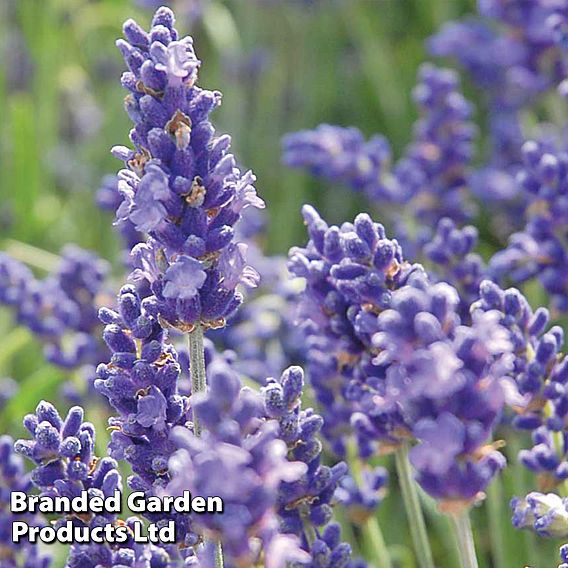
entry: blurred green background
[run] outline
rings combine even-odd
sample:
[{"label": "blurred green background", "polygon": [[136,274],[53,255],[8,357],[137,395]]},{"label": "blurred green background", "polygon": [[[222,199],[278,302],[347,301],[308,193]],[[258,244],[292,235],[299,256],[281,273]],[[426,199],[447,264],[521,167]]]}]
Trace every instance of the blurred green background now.
[{"label": "blurred green background", "polygon": [[[282,252],[303,237],[298,209],[305,200],[319,203],[335,221],[358,207],[344,188],[327,188],[280,165],[280,138],[287,132],[327,122],[358,126],[366,133],[383,132],[398,151],[408,142],[416,114],[410,99],[417,68],[426,57],[423,42],[443,22],[474,10],[474,0],[375,0],[347,1],[255,0],[213,1],[179,0],[170,4],[177,8],[179,29],[194,34],[197,53],[201,60],[200,85],[224,92],[223,106],[212,116],[219,131],[231,133],[238,160],[257,174],[259,192],[267,202],[270,216],[269,243],[271,251]],[[119,84],[123,63],[113,41],[121,35],[121,23],[130,16],[147,26],[152,13],[131,0],[0,0],[0,106],[2,110],[0,160],[0,239],[5,247],[7,239],[17,240],[55,252],[65,243],[71,241],[109,257],[116,256],[116,238],[110,227],[111,217],[94,207],[93,197],[103,175],[116,172],[121,165],[109,155],[110,146],[126,143],[130,122],[122,106],[124,93]]]},{"label": "blurred green background", "polygon": [[[410,97],[419,65],[428,59],[423,43],[442,23],[475,11],[475,0],[189,0],[169,2],[177,10],[179,30],[193,34],[197,53],[202,62],[199,85],[224,92],[223,105],[212,117],[219,132],[231,133],[234,151],[242,166],[255,170],[259,194],[266,200],[269,218],[267,250],[280,254],[306,239],[298,209],[305,202],[315,203],[330,221],[342,221],[367,205],[347,189],[313,179],[281,166],[280,139],[285,133],[326,123],[357,126],[367,135],[380,132],[390,140],[396,156],[410,140],[416,113]],[[115,44],[125,18],[134,17],[146,28],[152,13],[132,0],[0,0],[0,248],[29,263],[39,275],[55,265],[59,249],[69,241],[95,251],[113,263],[118,280],[122,273],[119,240],[111,226],[113,216],[98,209],[94,196],[104,174],[115,173],[121,166],[108,152],[114,144],[127,144],[130,121],[123,109],[124,92],[118,82],[124,66]],[[9,314],[0,309],[0,377],[11,376],[23,384],[17,402],[0,416],[0,430],[19,436],[21,413],[32,409],[40,397],[55,398],[62,371],[44,365],[40,347],[26,330],[15,328]],[[507,496],[522,490],[528,479],[518,481],[507,471],[499,514],[506,526],[504,546],[515,554],[515,567],[532,557],[535,566],[553,566],[557,557],[557,544],[535,550],[533,536],[522,536],[508,525]],[[397,498],[387,499],[379,512],[387,539],[405,567],[414,565],[400,528],[405,522]],[[453,552],[443,566],[455,566],[455,548],[447,547],[448,525],[429,506],[428,521],[435,537],[434,548]],[[489,529],[485,507],[475,512],[481,566],[489,568]],[[467,96],[476,101],[476,93],[465,84]],[[105,432],[103,416],[97,430]],[[88,419],[98,421],[94,409]]]}]

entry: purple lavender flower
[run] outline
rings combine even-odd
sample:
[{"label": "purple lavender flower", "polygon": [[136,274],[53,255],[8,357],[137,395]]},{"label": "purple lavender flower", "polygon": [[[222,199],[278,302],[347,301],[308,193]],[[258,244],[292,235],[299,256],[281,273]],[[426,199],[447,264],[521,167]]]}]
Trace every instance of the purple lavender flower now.
[{"label": "purple lavender flower", "polygon": [[515,416],[512,423],[516,428],[532,431],[533,448],[521,450],[518,457],[521,463],[537,474],[539,486],[542,490],[550,490],[568,477],[568,442],[565,430],[568,417],[568,393],[565,386],[568,380],[568,363],[561,351],[564,341],[563,329],[556,325],[545,332],[549,319],[548,310],[542,307],[533,312],[526,298],[516,289],[501,290],[497,285],[485,280],[480,287],[480,299],[473,308],[500,313],[500,322],[508,331],[515,355],[514,362],[510,375],[513,380],[511,403]]},{"label": "purple lavender flower", "polygon": [[499,324],[499,312],[474,311],[471,325],[461,324],[457,311],[459,298],[455,289],[444,283],[429,285],[426,281],[417,282],[393,292],[390,308],[378,316],[379,333],[375,335],[373,342],[379,353],[375,361],[377,365],[386,365],[384,393],[373,398],[377,411],[388,412],[398,407],[402,420],[400,428],[419,441],[410,451],[410,459],[417,472],[417,480],[424,489],[450,510],[470,504],[480,497],[493,476],[505,465],[505,458],[488,442],[506,401],[506,377],[512,363],[511,348],[507,330]]},{"label": "purple lavender flower", "polygon": [[411,188],[413,215],[420,224],[437,223],[442,217],[448,217],[456,221],[462,221],[468,218],[472,213],[471,205],[465,200],[463,195],[467,182],[468,169],[473,155],[473,144],[477,130],[471,120],[472,110],[470,104],[459,91],[459,83],[457,75],[449,69],[438,68],[430,64],[423,64],[419,71],[418,83],[413,92],[413,97],[421,114],[420,118],[414,127],[413,140],[396,166],[395,171],[399,184]]},{"label": "purple lavender flower", "polygon": [[[109,458],[98,459],[94,454],[95,431],[91,423],[83,422],[83,409],[77,406],[70,409],[63,421],[54,406],[42,400],[38,405],[34,414],[28,414],[24,419],[24,425],[32,436],[31,440],[20,439],[14,444],[15,451],[33,461],[36,465],[31,478],[33,482],[45,495],[75,497],[84,489],[103,493],[107,496],[112,495],[115,489],[121,489],[121,479],[116,467],[116,462]],[[105,511],[102,516],[111,520],[112,514]]]},{"label": "purple lavender flower", "polygon": [[465,321],[469,316],[470,306],[479,296],[479,287],[482,280],[486,277],[487,269],[483,260],[480,255],[474,252],[478,239],[478,230],[472,226],[466,226],[461,229],[449,218],[443,218],[439,222],[433,237],[423,248],[424,255],[430,262],[433,268],[429,273],[434,279],[449,283],[458,290],[460,301],[460,316]]},{"label": "purple lavender flower", "polygon": [[[111,546],[99,544],[73,545],[66,560],[66,568],[90,568],[111,567],[116,568],[142,566],[149,566],[157,568],[169,568],[177,565],[175,559],[172,559],[164,547],[151,544],[137,544],[131,540],[124,544]],[[132,531],[134,523],[141,523],[140,519],[131,516],[125,523]]]},{"label": "purple lavender flower", "polygon": [[459,91],[457,75],[453,71],[426,64],[420,68],[418,82],[413,95],[421,115],[415,126],[413,139],[394,168],[390,169],[390,149],[387,141],[381,136],[375,135],[367,142],[357,129],[323,125],[312,131],[303,131],[288,135],[283,139],[284,161],[289,166],[306,168],[314,175],[343,182],[355,189],[364,191],[372,201],[382,205],[386,201],[406,203],[418,224],[428,226],[446,216],[460,222],[471,215],[472,210],[463,195],[467,180],[468,169],[473,153],[473,143],[476,131],[471,119],[471,106]]},{"label": "purple lavender flower", "polygon": [[[364,214],[358,215],[353,224],[345,223],[340,227],[328,226],[312,207],[304,205],[303,212],[310,238],[307,248],[293,248],[290,252],[289,269],[296,276],[305,279],[305,290],[302,294],[298,319],[306,331],[308,348],[307,363],[311,382],[322,411],[325,423],[322,432],[331,444],[334,452],[343,457],[346,453],[346,440],[351,430],[352,415],[371,403],[375,390],[382,388],[384,371],[373,364],[372,336],[378,331],[377,315],[390,305],[392,292],[415,278],[425,277],[422,268],[404,261],[401,250],[397,242],[387,238],[383,227]],[[395,417],[383,415],[376,425],[382,431],[372,438],[367,435],[364,428],[354,426],[363,458],[372,455],[377,440],[397,442]]]},{"label": "purple lavender flower", "polygon": [[246,245],[234,241],[234,227],[246,207],[264,207],[253,186],[254,178],[251,172],[241,173],[229,152],[230,139],[227,135],[216,137],[208,116],[220,103],[221,93],[203,90],[195,86],[199,64],[190,37],[179,39],[174,27],[174,15],[167,7],[156,10],[150,32],[146,32],[130,19],[124,25],[125,40],[116,42],[130,70],[123,75],[122,84],[129,92],[126,102],[127,111],[135,124],[130,136],[135,148],[115,147],[112,153],[126,162],[127,168],[119,173],[119,190],[124,198],[116,214],[119,221],[132,221],[138,231],[148,233],[151,239],[133,248],[134,278],[147,280],[154,294],[154,311],[167,324],[190,332],[196,324],[212,327],[221,327],[242,301],[237,285],[256,286],[259,274],[246,263]]},{"label": "purple lavender flower", "polygon": [[560,549],[560,558],[562,562],[562,564],[557,568],[568,568],[568,545],[564,544],[566,545],[561,546]]},{"label": "purple lavender flower", "polygon": [[374,468],[366,468],[362,471],[360,483],[351,475],[347,475],[340,480],[339,485],[335,493],[335,497],[342,506],[346,508],[348,515],[352,522],[358,525],[364,522],[373,515],[385,496],[388,479],[388,471],[382,467],[376,467]]},{"label": "purple lavender flower", "polygon": [[[289,459],[302,463],[307,466],[303,475],[294,481],[283,480],[279,487],[278,508],[282,532],[295,534],[300,537],[304,549],[311,553],[315,566],[322,551],[330,548],[330,544],[325,542],[326,527],[332,518],[332,510],[339,481],[344,477],[348,467],[342,461],[330,468],[321,463],[322,444],[317,437],[323,424],[323,419],[310,408],[302,411],[301,398],[304,386],[304,376],[301,367],[294,366],[286,369],[278,379],[268,379],[266,386],[262,390],[266,414],[270,418],[277,420],[279,426],[278,437],[287,444]],[[343,551],[345,563],[350,559],[350,548]]]},{"label": "purple lavender flower", "polygon": [[564,236],[568,222],[568,198],[566,194],[568,178],[568,158],[565,153],[549,151],[543,144],[528,142],[523,146],[524,166],[518,175],[518,181],[527,198],[526,223],[523,231],[513,235],[506,249],[497,253],[492,259],[490,266],[495,278],[501,281],[510,279],[517,284],[536,277],[550,295],[553,308],[561,312],[568,310],[568,250],[564,242]]},{"label": "purple lavender flower", "polygon": [[[24,417],[24,425],[32,436],[32,440],[18,440],[14,445],[15,451],[33,461],[37,465],[31,474],[31,480],[44,496],[61,496],[72,498],[79,496],[85,489],[91,497],[96,496],[104,498],[114,495],[116,490],[122,492],[122,479],[117,469],[117,462],[109,457],[97,458],[94,453],[95,429],[91,423],[83,422],[83,409],[77,406],[70,409],[64,421],[53,405],[42,400],[34,413]],[[167,551],[159,546],[137,544],[130,540],[123,544],[72,544],[66,564],[70,568],[96,568],[100,566],[134,566],[135,561],[153,561],[152,566],[168,567],[171,560]],[[56,519],[56,528],[68,521],[79,527],[92,527],[110,524],[118,525],[124,522],[116,514],[106,511],[100,513],[72,514]],[[140,521],[133,517],[127,520],[126,525]]]},{"label": "purple lavender flower", "polygon": [[0,547],[2,551],[2,566],[9,568],[48,568],[51,563],[50,557],[40,553],[38,547],[25,541],[17,544],[13,543],[11,534],[12,522],[16,520],[25,522],[30,526],[43,526],[46,521],[38,514],[21,514],[15,515],[10,512],[10,492],[15,491],[22,491],[28,493],[32,487],[30,475],[25,473],[24,466],[22,458],[13,452],[13,440],[8,436],[0,436]]},{"label": "purple lavender flower", "polygon": [[[101,321],[106,324],[103,336],[106,343],[113,354],[109,363],[98,365],[95,389],[108,399],[112,407],[118,411],[119,415],[110,419],[111,434],[110,455],[119,460],[125,459],[131,466],[134,473],[127,481],[132,490],[143,491],[148,495],[155,495],[157,490],[164,487],[170,480],[168,460],[176,448],[169,438],[174,425],[185,424],[188,419],[189,405],[187,397],[179,394],[177,383],[180,371],[176,352],[172,345],[166,344],[167,335],[155,318],[145,311],[147,300],[141,301],[134,287],[127,285],[122,288],[118,296],[117,311],[104,308],[99,313]],[[190,519],[188,515],[175,514],[177,539],[189,546],[194,545],[194,536],[190,530]],[[154,522],[170,518],[166,515],[150,514],[149,518]]]},{"label": "purple lavender flower", "polygon": [[[73,497],[79,496],[81,491],[87,490],[91,496],[109,497],[122,488],[121,477],[117,470],[117,463],[109,458],[98,459],[94,454],[95,432],[93,425],[83,421],[83,409],[77,406],[70,409],[63,421],[54,406],[42,400],[38,405],[34,414],[25,415],[24,425],[32,436],[31,440],[18,440],[14,445],[15,451],[33,461],[36,466],[31,475],[31,480],[40,490],[42,495]],[[117,521],[114,513],[104,511],[100,513],[89,513],[84,516],[71,515],[69,519],[61,518],[59,522],[70,520],[77,526],[92,525],[96,526]]]},{"label": "purple lavender flower", "polygon": [[[220,496],[224,503],[224,514],[204,514],[194,518],[196,530],[213,539],[222,543],[225,561],[238,566],[250,566],[258,555],[250,538],[254,536],[262,541],[267,567],[278,561],[280,567],[287,560],[301,560],[308,557],[294,543],[290,536],[279,535],[276,510],[278,490],[282,481],[294,482],[307,470],[305,464],[288,461],[286,457],[286,444],[278,438],[278,424],[272,421],[265,421],[263,400],[258,394],[248,389],[242,389],[238,376],[220,359],[210,364],[208,369],[210,392],[194,394],[192,400],[204,429],[199,439],[187,427],[179,426],[173,430],[173,439],[179,449],[170,460],[171,481],[167,488],[167,493],[176,495],[189,488],[193,495]],[[270,554],[276,547],[282,557],[275,558]]]},{"label": "purple lavender flower", "polygon": [[481,90],[486,102],[490,142],[487,163],[471,176],[471,188],[480,198],[505,205],[495,210],[493,226],[496,233],[502,236],[519,226],[519,221],[524,204],[524,198],[514,181],[522,162],[521,147],[526,138],[522,122],[522,112],[536,104],[542,94],[557,86],[566,76],[568,60],[562,46],[559,20],[566,19],[567,7],[564,2],[550,2],[539,0],[532,2],[490,0],[478,3],[479,17],[472,17],[460,22],[451,22],[443,26],[440,32],[430,39],[429,48],[433,55],[456,58]]}]

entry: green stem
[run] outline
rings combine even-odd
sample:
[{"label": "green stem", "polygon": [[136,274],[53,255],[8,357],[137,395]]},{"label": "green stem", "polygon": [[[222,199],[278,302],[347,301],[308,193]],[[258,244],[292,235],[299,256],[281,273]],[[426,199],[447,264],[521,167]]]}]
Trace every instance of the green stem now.
[{"label": "green stem", "polygon": [[[199,393],[206,392],[207,388],[203,338],[203,329],[201,325],[196,325],[195,329],[188,334],[191,382],[192,386],[192,395]],[[224,568],[224,563],[222,545],[220,541],[215,544],[215,564],[216,568]],[[202,430],[195,408],[192,408],[193,420],[193,427],[194,435],[200,438]]]},{"label": "green stem", "polygon": [[[188,334],[189,344],[190,367],[192,391],[192,395],[206,391],[206,378],[203,339],[203,328],[198,324],[193,331]],[[201,434],[201,426],[195,408],[192,408],[194,433],[199,438]]]},{"label": "green stem", "polygon": [[[386,545],[383,534],[377,519],[375,516],[371,516],[362,524],[361,529],[363,540],[363,547],[368,555],[372,558],[374,565],[378,568],[392,568],[392,564],[389,551]],[[352,441],[348,445],[348,459],[351,472],[357,485],[363,487],[363,479],[362,464],[357,451],[356,444]]]},{"label": "green stem", "polygon": [[379,568],[392,568],[392,565],[389,552],[386,545],[380,526],[376,517],[371,515],[365,522],[361,528],[364,541],[370,552],[374,563]]},{"label": "green stem", "polygon": [[471,526],[468,511],[459,515],[453,515],[451,516],[454,526],[455,533],[461,558],[462,568],[478,568],[478,565]]},{"label": "green stem", "polygon": [[495,568],[507,568],[506,553],[506,541],[504,533],[504,523],[508,521],[504,519],[503,506],[503,494],[501,478],[498,475],[489,485],[487,489],[487,498],[486,503],[489,523],[492,558]]},{"label": "green stem", "polygon": [[215,549],[215,564],[216,568],[223,568],[224,566],[224,562],[222,546],[221,542],[219,541],[216,546]]},{"label": "green stem", "polygon": [[[521,449],[525,447],[519,438],[518,432],[516,435],[510,435],[507,437],[508,459],[514,466],[507,468],[512,475],[513,491],[515,495],[521,496],[525,495],[533,489],[532,484],[528,482],[528,471],[522,465],[517,462],[517,457]],[[538,558],[536,541],[536,537],[534,533],[530,531],[522,531],[522,539],[524,547],[523,556],[526,560],[528,565],[533,566],[538,563]]]},{"label": "green stem", "polygon": [[395,462],[401,491],[408,519],[412,539],[416,555],[420,568],[434,568],[434,563],[423,514],[408,458],[408,449],[405,444],[395,452]]}]

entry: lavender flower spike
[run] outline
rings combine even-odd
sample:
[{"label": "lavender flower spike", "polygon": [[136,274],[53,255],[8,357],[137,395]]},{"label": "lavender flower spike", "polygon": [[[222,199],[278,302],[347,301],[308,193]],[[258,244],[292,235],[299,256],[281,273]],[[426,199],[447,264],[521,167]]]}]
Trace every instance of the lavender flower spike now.
[{"label": "lavender flower spike", "polygon": [[402,419],[401,428],[405,427],[419,443],[410,450],[410,459],[417,472],[417,479],[423,489],[439,501],[444,508],[451,511],[466,509],[479,498],[493,477],[505,464],[505,459],[489,441],[493,429],[504,408],[506,397],[507,376],[512,367],[512,347],[507,330],[501,324],[499,311],[473,312],[471,325],[461,324],[457,311],[459,300],[456,290],[444,283],[432,285],[416,281],[414,286],[407,286],[392,293],[391,308],[378,315],[379,331],[372,340],[379,352],[375,363],[387,366],[383,396],[377,399],[378,408],[399,407]]},{"label": "lavender flower spike", "polygon": [[192,399],[204,428],[199,438],[186,427],[178,426],[173,430],[172,439],[179,449],[172,457],[169,464],[172,479],[166,490],[168,494],[176,495],[188,488],[194,495],[222,497],[224,504],[224,514],[202,514],[194,518],[196,531],[222,544],[225,561],[229,564],[243,568],[255,564],[259,556],[258,541],[262,543],[266,567],[284,566],[286,561],[307,560],[307,554],[301,550],[292,536],[280,534],[276,508],[279,488],[282,481],[295,482],[307,469],[305,464],[288,461],[286,444],[278,438],[278,423],[264,420],[264,406],[261,396],[248,388],[241,389],[240,379],[225,362],[220,359],[212,362],[208,368],[210,392],[194,394]]},{"label": "lavender flower spike", "polygon": [[[167,462],[176,448],[169,437],[173,427],[188,422],[189,400],[178,392],[178,381],[180,370],[175,349],[166,343],[167,335],[156,319],[145,311],[146,300],[142,302],[133,286],[127,284],[119,293],[116,311],[105,308],[101,309],[99,316],[106,325],[103,335],[105,341],[113,354],[109,362],[98,366],[95,387],[119,414],[109,419],[111,430],[110,455],[116,459],[124,459],[132,466],[133,474],[127,481],[132,489],[154,495],[171,480]],[[190,530],[190,519],[188,515],[175,514],[177,540],[189,547],[194,544],[194,536]],[[166,515],[148,515],[152,522],[171,519]]]},{"label": "lavender flower spike", "polygon": [[[31,475],[32,482],[44,496],[63,496],[71,498],[78,496],[83,491],[87,491],[90,496],[109,497],[117,490],[122,492],[122,479],[117,469],[117,462],[110,457],[98,458],[94,454],[95,431],[92,424],[83,421],[83,409],[77,406],[70,409],[64,421],[52,404],[42,401],[38,405],[34,414],[27,415],[24,419],[24,425],[32,435],[32,440],[18,440],[14,445],[16,452],[32,460],[36,465]],[[136,544],[130,538],[124,543],[106,543],[72,544],[66,563],[67,568],[97,568],[101,566],[144,566],[135,562],[151,561],[151,565],[159,568],[168,566],[170,561],[168,553],[159,546]],[[97,514],[93,513],[63,516],[56,520],[56,528],[70,521],[75,527],[95,527],[110,524],[117,526],[124,523],[116,514],[106,511]],[[140,521],[133,516],[125,522],[127,526]]]},{"label": "lavender flower spike", "polygon": [[253,186],[255,178],[251,172],[241,173],[229,151],[230,136],[216,136],[208,115],[221,103],[221,93],[204,90],[196,86],[197,73],[200,63],[195,54],[190,36],[180,39],[174,25],[174,14],[163,6],[156,11],[150,31],[146,32],[131,19],[124,24],[124,39],[116,42],[129,68],[122,78],[122,84],[129,92],[126,98],[126,109],[135,125],[129,136],[135,148],[115,147],[112,153],[125,162],[126,168],[119,173],[119,187],[123,200],[117,211],[118,222],[131,221],[138,231],[151,235],[147,242],[133,248],[134,279],[144,279],[151,285],[153,314],[160,317],[163,323],[189,332],[197,325],[220,328],[243,300],[237,285],[256,286],[259,278],[257,272],[246,263],[246,244],[234,240],[235,225],[246,207],[264,207]]}]

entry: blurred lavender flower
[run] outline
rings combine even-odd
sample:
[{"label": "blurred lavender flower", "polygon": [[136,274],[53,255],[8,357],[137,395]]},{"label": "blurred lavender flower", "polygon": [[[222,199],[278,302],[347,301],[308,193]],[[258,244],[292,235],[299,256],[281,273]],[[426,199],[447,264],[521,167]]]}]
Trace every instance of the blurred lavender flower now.
[{"label": "blurred lavender flower", "polygon": [[48,361],[66,369],[78,368],[82,365],[94,365],[105,358],[106,349],[97,339],[99,323],[97,317],[97,305],[104,291],[104,283],[108,270],[108,265],[92,253],[69,244],[63,249],[60,263],[56,271],[39,281],[26,266],[7,255],[0,253],[0,302],[14,310],[16,321],[29,329],[45,343],[45,356]]},{"label": "blurred lavender flower", "polygon": [[525,228],[511,237],[507,248],[495,254],[491,260],[490,267],[494,277],[501,281],[510,280],[517,284],[536,277],[550,295],[553,309],[562,312],[568,311],[568,248],[565,242],[565,234],[568,223],[568,156],[563,152],[548,151],[544,145],[528,141],[523,147],[524,165],[518,176],[518,181],[527,198]]},{"label": "blurred lavender flower", "polygon": [[374,136],[367,143],[357,129],[323,125],[312,131],[304,131],[287,135],[283,142],[284,151],[283,160],[288,166],[308,168],[312,174],[345,183],[358,190],[363,190],[374,203],[382,208],[388,201],[406,204],[404,214],[397,217],[398,233],[405,244],[405,250],[419,254],[421,247],[431,236],[431,227],[445,216],[459,223],[470,217],[474,210],[465,195],[476,130],[471,118],[472,107],[459,90],[458,78],[455,72],[425,63],[419,70],[418,83],[413,92],[413,97],[421,115],[414,127],[413,139],[398,162],[390,169],[390,149],[387,141],[381,136]]},{"label": "blurred lavender flower", "polygon": [[[417,472],[417,482],[449,511],[469,505],[478,499],[492,478],[505,464],[505,458],[488,442],[506,401],[505,379],[512,363],[511,345],[506,328],[499,325],[499,312],[474,311],[470,326],[461,324],[457,311],[459,298],[455,289],[444,283],[432,285],[425,280],[414,280],[412,284],[393,292],[390,308],[378,315],[379,331],[372,340],[378,351],[376,365],[386,366],[385,385],[382,395],[375,394],[373,402],[377,413],[398,410],[402,419],[399,428],[418,440],[418,444],[410,450],[410,459]],[[367,424],[372,428],[372,417]]]},{"label": "blurred lavender flower", "polygon": [[562,0],[555,2],[544,0],[504,2],[500,0],[478,1],[479,16],[446,24],[429,42],[430,53],[440,56],[456,58],[481,90],[487,105],[487,122],[490,138],[487,163],[471,177],[471,188],[481,199],[508,204],[495,214],[494,228],[498,234],[503,234],[502,227],[517,228],[524,197],[518,191],[514,178],[522,162],[521,147],[525,140],[521,118],[523,111],[535,105],[541,94],[555,87],[565,78],[568,71],[567,55],[561,44],[560,22],[568,16],[568,4]]},{"label": "blurred lavender flower", "polygon": [[40,553],[38,546],[25,541],[15,544],[12,539],[12,522],[17,520],[25,522],[30,526],[44,526],[45,520],[38,514],[14,514],[10,512],[10,494],[14,491],[30,492],[32,485],[30,475],[25,473],[23,459],[13,452],[13,439],[8,436],[0,436],[0,535],[1,565],[6,568],[48,568],[51,563],[51,557]]},{"label": "blurred lavender flower", "polygon": [[312,131],[308,130],[286,135],[283,139],[283,162],[291,167],[308,169],[312,175],[344,183],[358,191],[362,191],[372,200],[401,201],[404,196],[399,193],[400,189],[394,182],[389,171],[391,156],[390,146],[384,137],[376,135],[366,141],[360,131],[353,127],[344,127],[322,124]]},{"label": "blurred lavender flower", "polygon": [[423,63],[419,70],[418,82],[413,92],[413,98],[420,112],[420,118],[414,126],[413,139],[396,166],[395,173],[401,186],[410,188],[412,200],[409,205],[415,220],[422,225],[436,224],[441,218],[447,217],[459,223],[472,215],[471,205],[464,197],[468,171],[473,154],[473,144],[477,132],[472,120],[472,107],[459,90],[458,76],[454,71]]},{"label": "blurred lavender flower", "polygon": [[385,496],[388,479],[388,471],[382,467],[376,467],[374,468],[366,468],[362,471],[360,484],[358,483],[352,475],[347,475],[340,480],[335,496],[339,503],[346,508],[349,517],[353,523],[357,525],[363,523],[371,516],[375,514],[377,508],[380,504]]},{"label": "blurred lavender flower", "polygon": [[511,502],[511,507],[513,511],[512,521],[514,526],[519,529],[528,528],[533,530],[541,536],[557,538],[561,537],[564,538],[568,537],[568,510],[566,506],[566,500],[553,493],[544,494],[536,492],[531,492],[523,499],[513,498]]},{"label": "blurred lavender flower", "polygon": [[198,323],[207,327],[221,327],[242,301],[236,285],[256,286],[259,274],[246,263],[246,244],[234,241],[234,226],[246,207],[264,207],[253,186],[254,178],[251,172],[241,173],[228,149],[230,144],[229,136],[216,137],[208,116],[221,102],[221,93],[203,90],[195,86],[199,62],[195,55],[190,37],[178,39],[173,13],[168,8],[159,8],[155,14],[150,32],[146,32],[130,19],[124,25],[125,39],[116,42],[130,70],[123,75],[122,84],[129,92],[126,101],[127,112],[136,125],[130,136],[136,150],[116,146],[112,152],[129,166],[120,172],[119,190],[125,197],[117,212],[118,220],[131,220],[138,231],[148,233],[151,238],[133,249],[134,279],[147,279],[154,294],[153,313],[160,316],[163,322],[188,332]]},{"label": "blurred lavender flower", "polygon": [[7,403],[15,396],[19,389],[18,383],[9,377],[4,378],[0,379],[0,411],[3,410]]}]

